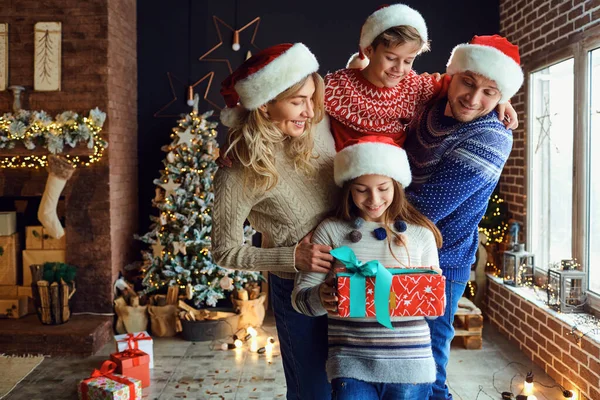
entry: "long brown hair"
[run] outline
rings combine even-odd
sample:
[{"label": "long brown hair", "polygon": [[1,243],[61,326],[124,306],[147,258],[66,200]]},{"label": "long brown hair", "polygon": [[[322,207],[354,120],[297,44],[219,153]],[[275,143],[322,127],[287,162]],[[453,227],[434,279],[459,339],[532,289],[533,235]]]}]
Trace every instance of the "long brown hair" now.
[{"label": "long brown hair", "polygon": [[[401,220],[407,223],[423,227],[430,230],[433,234],[438,248],[441,248],[443,242],[441,233],[434,223],[421,213],[411,204],[407,200],[403,186],[397,180],[392,179],[394,194],[392,202],[383,214],[384,220],[384,227],[387,233],[388,247],[393,257],[399,262],[394,253],[391,246],[393,237],[395,241],[401,245],[406,247],[403,237],[397,232],[390,228],[396,220]],[[339,202],[335,212],[337,218],[348,221],[352,221],[359,216],[359,211],[352,198],[351,190],[351,186],[355,180],[349,180],[344,183],[341,193],[341,201]]]},{"label": "long brown hair", "polygon": [[266,192],[274,188],[278,184],[279,176],[275,163],[275,151],[277,147],[283,145],[284,151],[294,163],[295,168],[309,177],[316,171],[314,163],[315,155],[313,151],[314,145],[313,127],[322,120],[324,113],[324,85],[322,77],[316,72],[309,75],[275,97],[271,102],[286,100],[294,96],[304,85],[308,79],[313,79],[315,86],[315,91],[312,97],[314,105],[314,117],[306,122],[305,131],[297,138],[286,137],[261,110],[257,109],[250,111],[246,110],[237,125],[230,129],[227,138],[224,155],[240,162],[244,169],[244,186],[254,192]]}]

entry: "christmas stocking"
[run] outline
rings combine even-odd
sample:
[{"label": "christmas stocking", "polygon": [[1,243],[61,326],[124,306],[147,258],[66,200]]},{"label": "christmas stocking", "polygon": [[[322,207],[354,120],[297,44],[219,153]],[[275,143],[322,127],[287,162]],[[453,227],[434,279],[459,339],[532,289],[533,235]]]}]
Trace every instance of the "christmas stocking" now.
[{"label": "christmas stocking", "polygon": [[60,195],[67,181],[72,175],[75,169],[67,159],[54,155],[49,155],[47,170],[49,174],[38,212],[38,219],[42,224],[47,234],[52,237],[58,239],[64,235],[64,230],[58,218],[56,210]]}]

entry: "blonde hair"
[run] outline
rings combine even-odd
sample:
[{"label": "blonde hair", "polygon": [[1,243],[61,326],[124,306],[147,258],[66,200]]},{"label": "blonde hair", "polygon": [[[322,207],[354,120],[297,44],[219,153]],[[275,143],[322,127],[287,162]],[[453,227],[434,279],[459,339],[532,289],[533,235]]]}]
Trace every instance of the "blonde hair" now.
[{"label": "blonde hair", "polygon": [[[401,235],[390,228],[396,220],[400,220],[415,225],[423,227],[430,230],[434,235],[437,247],[441,248],[443,242],[441,233],[434,223],[421,213],[407,200],[403,186],[397,180],[392,179],[394,194],[392,202],[383,214],[384,220],[384,227],[386,231],[389,251],[396,260],[402,264],[398,259],[394,253],[391,246],[393,237],[398,244],[406,247],[406,243]],[[355,179],[344,183],[341,195],[341,200],[336,209],[336,217],[343,220],[351,221],[359,216],[359,211],[352,198],[351,190],[351,186]],[[409,266],[410,264],[410,254],[409,256]]]},{"label": "blonde hair", "polygon": [[418,49],[418,54],[431,50],[429,41],[424,41],[420,34],[414,27],[407,25],[393,27],[388,29],[376,37],[371,44],[371,45],[375,50],[379,44],[383,44],[386,48],[399,46],[408,43],[414,43]]},{"label": "blonde hair", "polygon": [[309,177],[315,173],[314,159],[318,157],[313,154],[314,142],[313,128],[324,117],[324,85],[322,77],[316,72],[311,74],[281,93],[268,103],[273,103],[291,98],[302,88],[309,78],[313,79],[315,86],[315,91],[312,98],[314,105],[314,117],[306,121],[305,130],[301,135],[293,138],[285,135],[260,109],[247,110],[240,120],[239,124],[229,130],[226,147],[225,156],[231,155],[233,159],[244,166],[244,185],[255,192],[260,191],[266,192],[274,188],[278,183],[279,175],[275,165],[275,152],[278,147],[283,145],[284,152],[293,162],[296,169]]}]

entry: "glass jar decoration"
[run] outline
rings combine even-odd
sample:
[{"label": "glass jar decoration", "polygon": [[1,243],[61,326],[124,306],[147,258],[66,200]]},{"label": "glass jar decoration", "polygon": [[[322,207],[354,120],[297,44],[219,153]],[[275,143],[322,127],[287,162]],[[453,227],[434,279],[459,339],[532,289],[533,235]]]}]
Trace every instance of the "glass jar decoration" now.
[{"label": "glass jar decoration", "polygon": [[579,270],[569,269],[563,269],[549,268],[548,273],[547,290],[548,306],[553,309],[562,313],[578,313],[585,312],[584,306],[586,301],[585,290],[585,272]]},{"label": "glass jar decoration", "polygon": [[512,251],[505,251],[503,254],[503,284],[514,286],[532,285],[534,277],[534,254],[525,250],[525,244],[516,244]]}]

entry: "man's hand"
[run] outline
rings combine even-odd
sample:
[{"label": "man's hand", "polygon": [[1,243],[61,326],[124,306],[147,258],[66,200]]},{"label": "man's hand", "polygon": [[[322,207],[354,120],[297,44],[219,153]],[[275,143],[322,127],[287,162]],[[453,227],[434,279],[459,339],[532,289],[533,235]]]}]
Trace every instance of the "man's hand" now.
[{"label": "man's hand", "polygon": [[325,310],[331,315],[338,315],[338,301],[336,288],[334,287],[335,283],[335,278],[332,276],[329,278],[319,286],[319,292],[321,303]]},{"label": "man's hand", "polygon": [[311,231],[297,244],[295,251],[295,266],[299,271],[308,272],[328,273],[332,267],[333,257],[329,252],[332,248],[329,246],[315,244],[311,243],[312,231]]},{"label": "man's hand", "polygon": [[513,130],[518,127],[518,117],[516,112],[510,103],[506,103],[502,104],[498,104],[496,108],[499,116],[499,120],[503,122],[507,128]]}]

